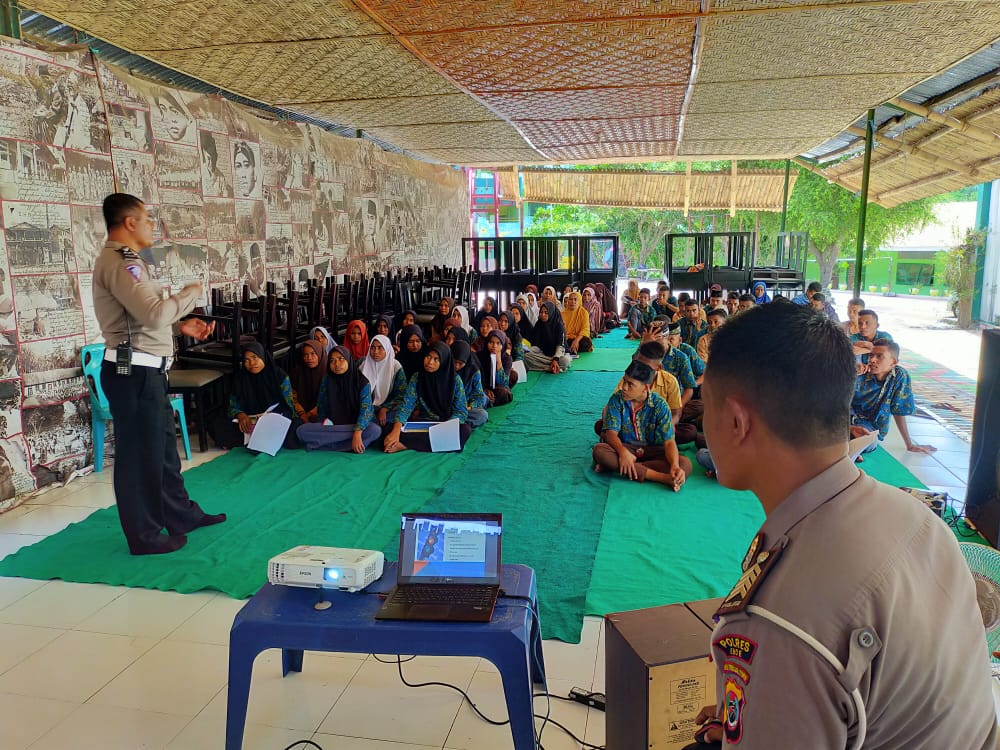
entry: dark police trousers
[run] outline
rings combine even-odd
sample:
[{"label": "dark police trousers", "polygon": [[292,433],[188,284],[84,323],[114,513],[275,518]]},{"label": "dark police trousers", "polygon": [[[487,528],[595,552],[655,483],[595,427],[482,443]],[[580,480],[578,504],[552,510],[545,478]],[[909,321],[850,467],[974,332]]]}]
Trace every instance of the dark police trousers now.
[{"label": "dark police trousers", "polygon": [[102,365],[101,382],[113,416],[115,449],[114,488],[120,522],[127,540],[142,543],[155,542],[164,528],[171,534],[182,534],[192,530],[205,515],[201,508],[188,497],[180,471],[181,466],[177,448],[173,411],[167,395],[167,375],[158,368],[132,365],[130,376],[117,375],[114,363],[104,361]]}]

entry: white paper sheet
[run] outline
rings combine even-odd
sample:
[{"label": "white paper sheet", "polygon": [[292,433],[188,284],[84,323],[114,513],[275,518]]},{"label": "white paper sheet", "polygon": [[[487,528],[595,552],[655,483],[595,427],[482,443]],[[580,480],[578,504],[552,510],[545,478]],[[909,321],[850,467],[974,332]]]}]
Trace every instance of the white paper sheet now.
[{"label": "white paper sheet", "polygon": [[432,452],[442,452],[457,451],[461,450],[459,419],[451,419],[444,422],[432,425],[428,430],[431,448]]},{"label": "white paper sheet", "polygon": [[291,420],[279,414],[268,412],[259,417],[247,444],[247,448],[274,456],[282,446],[283,442],[291,424]]}]

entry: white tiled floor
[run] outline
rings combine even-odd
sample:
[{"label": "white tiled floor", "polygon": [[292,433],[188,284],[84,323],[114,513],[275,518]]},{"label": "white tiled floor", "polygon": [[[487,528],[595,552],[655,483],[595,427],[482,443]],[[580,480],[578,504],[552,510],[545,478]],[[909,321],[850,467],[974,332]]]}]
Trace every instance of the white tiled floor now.
[{"label": "white tiled floor", "polygon": [[[0,749],[5,750],[77,750],[101,747],[106,750],[219,750],[224,745],[228,631],[242,602],[214,593],[184,594],[118,587],[0,578]],[[400,684],[395,664],[382,664],[370,656],[309,654],[304,672],[281,679],[279,652],[265,652],[256,660],[244,744],[246,750],[281,750],[297,740],[311,739],[326,750],[510,750],[509,727],[494,727],[480,720],[455,692],[440,688],[411,689]],[[9,554],[113,503],[111,469],[43,493],[0,518],[0,557]],[[910,433],[918,442],[936,445],[940,451],[933,455],[907,454],[893,426],[885,446],[927,484],[964,501],[970,447],[935,422],[910,417]],[[580,645],[549,641],[543,645],[550,691],[564,695],[573,687],[604,691],[603,626],[598,618],[586,618]],[[492,718],[507,718],[499,675],[490,663],[477,659],[420,657],[403,665],[409,680],[450,682],[468,690],[479,708]],[[591,744],[604,744],[604,713],[552,699],[551,716]],[[580,747],[557,728],[549,725],[542,738],[547,750],[565,750]],[[193,466],[220,454],[194,454]],[[536,698],[536,712],[545,713],[545,700]]]}]

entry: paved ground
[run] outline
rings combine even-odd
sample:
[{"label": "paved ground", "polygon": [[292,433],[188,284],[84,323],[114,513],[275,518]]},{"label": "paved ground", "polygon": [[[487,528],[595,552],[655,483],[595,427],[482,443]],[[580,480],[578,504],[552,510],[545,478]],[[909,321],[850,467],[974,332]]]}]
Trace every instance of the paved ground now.
[{"label": "paved ground", "polygon": [[[967,442],[970,438],[978,373],[981,336],[978,331],[966,331],[958,328],[956,319],[948,312],[946,300],[905,296],[885,297],[881,295],[862,294],[867,306],[879,313],[880,327],[890,333],[903,349],[901,364],[910,371],[918,403],[953,432]],[[835,303],[840,314],[845,318],[847,301],[852,295],[846,292],[834,292]]]}]

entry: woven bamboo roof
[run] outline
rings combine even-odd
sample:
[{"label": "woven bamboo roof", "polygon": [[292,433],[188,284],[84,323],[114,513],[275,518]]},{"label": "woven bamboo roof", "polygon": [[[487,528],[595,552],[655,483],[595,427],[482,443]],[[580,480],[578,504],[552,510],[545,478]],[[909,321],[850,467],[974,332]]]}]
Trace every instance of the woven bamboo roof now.
[{"label": "woven bamboo roof", "polygon": [[[499,173],[504,198],[511,199],[519,195],[519,180],[523,187],[523,195],[519,199],[526,202],[645,208],[698,211],[709,210],[750,210],[781,211],[784,186],[784,170],[737,170],[735,177],[729,172],[668,172],[612,170],[588,171],[552,168],[526,168],[517,170],[504,170]],[[790,190],[794,186],[795,172],[790,177]]]},{"label": "woven bamboo roof", "polygon": [[[935,114],[951,118],[951,126],[904,112],[882,124],[877,130],[869,183],[869,200],[890,207],[912,200],[947,192],[970,185],[1000,179],[1000,109],[1000,75],[972,97],[956,103],[932,108]],[[821,170],[820,174],[852,191],[860,191],[863,162],[863,132],[856,130],[855,156]]]},{"label": "woven bamboo roof", "polygon": [[843,131],[867,109],[890,99],[996,40],[1000,34],[1000,3],[995,0],[542,0],[275,0],[187,0],[182,3],[149,3],[132,0],[26,0],[20,4],[177,71],[265,104],[368,132],[376,138],[430,160],[469,165],[787,157],[807,151]]}]

